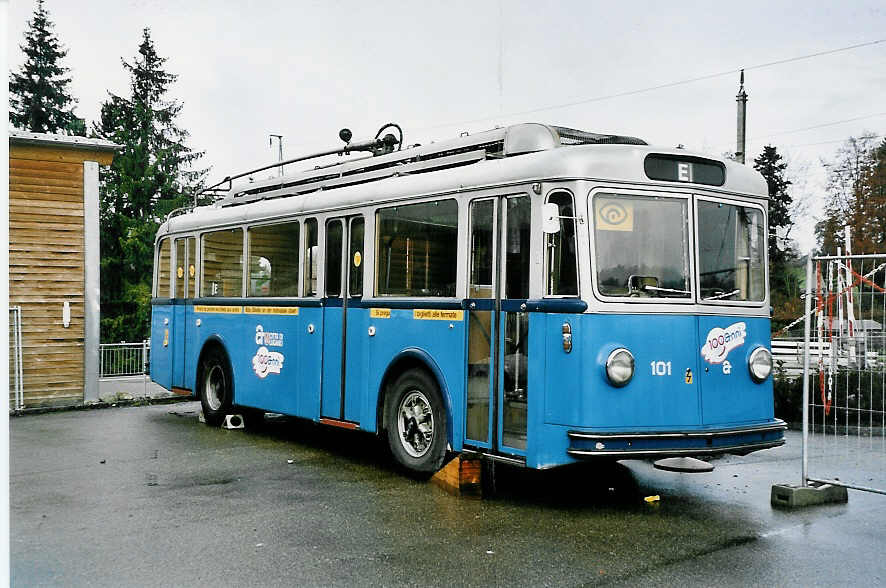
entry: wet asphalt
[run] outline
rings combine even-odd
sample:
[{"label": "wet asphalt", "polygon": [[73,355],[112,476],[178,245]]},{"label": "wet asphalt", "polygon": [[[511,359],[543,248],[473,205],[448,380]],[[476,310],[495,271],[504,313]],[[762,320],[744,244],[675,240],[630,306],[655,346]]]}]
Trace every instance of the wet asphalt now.
[{"label": "wet asphalt", "polygon": [[[197,402],[65,412],[11,418],[11,573],[13,586],[634,586],[886,585],[886,496],[851,491],[849,503],[792,511],[773,509],[768,502],[771,484],[799,480],[799,435],[789,432],[787,447],[718,460],[714,472],[688,475],[657,471],[645,462],[623,462],[606,466],[585,465],[545,472],[495,468],[496,494],[483,500],[453,497],[425,481],[413,479],[396,468],[383,443],[366,434],[323,428],[297,420],[271,419],[255,431],[232,431],[208,427],[197,422]],[[871,484],[886,484],[886,455],[876,443],[852,451],[830,464],[823,458],[813,464]]]}]

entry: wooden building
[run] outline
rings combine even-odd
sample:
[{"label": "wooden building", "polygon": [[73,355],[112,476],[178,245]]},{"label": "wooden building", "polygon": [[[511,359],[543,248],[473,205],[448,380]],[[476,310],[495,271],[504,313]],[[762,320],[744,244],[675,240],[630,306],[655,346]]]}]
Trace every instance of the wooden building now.
[{"label": "wooden building", "polygon": [[[22,360],[23,408],[75,405],[98,400],[99,340],[99,165],[109,165],[118,146],[102,140],[10,130],[9,135],[9,306],[21,308]],[[20,408],[14,399],[11,394],[10,407]]]}]

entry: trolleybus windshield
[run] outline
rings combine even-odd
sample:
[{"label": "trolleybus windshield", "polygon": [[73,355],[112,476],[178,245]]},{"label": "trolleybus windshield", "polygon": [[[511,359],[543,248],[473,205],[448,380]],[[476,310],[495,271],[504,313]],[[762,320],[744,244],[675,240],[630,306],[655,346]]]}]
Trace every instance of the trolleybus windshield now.
[{"label": "trolleybus windshield", "polygon": [[765,296],[764,250],[766,242],[762,211],[756,208],[700,199],[698,203],[699,280],[701,301],[712,303],[734,301],[763,301]]},{"label": "trolleybus windshield", "polygon": [[691,298],[689,250],[688,199],[682,198],[605,194],[596,194],[593,199],[597,284],[600,294],[607,297],[668,298]]}]

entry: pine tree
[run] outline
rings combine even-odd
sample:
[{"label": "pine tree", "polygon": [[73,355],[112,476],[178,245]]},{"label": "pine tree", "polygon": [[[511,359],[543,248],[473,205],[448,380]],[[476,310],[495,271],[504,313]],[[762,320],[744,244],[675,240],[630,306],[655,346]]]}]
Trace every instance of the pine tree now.
[{"label": "pine tree", "polygon": [[[788,243],[788,236],[794,224],[791,215],[791,207],[793,200],[788,190],[792,182],[785,177],[787,164],[774,146],[768,144],[754,161],[754,168],[763,175],[767,182],[769,201],[768,207],[769,235],[768,247],[770,266],[774,264],[783,264],[790,256],[790,247]],[[784,233],[780,238],[778,232]]]},{"label": "pine tree", "polygon": [[59,63],[67,54],[53,31],[54,25],[43,5],[43,0],[38,0],[33,17],[28,23],[29,28],[25,34],[25,43],[19,46],[27,58],[19,73],[11,73],[9,85],[10,101],[9,116],[12,126],[33,132],[46,133],[66,132],[70,134],[85,135],[85,123],[74,114],[73,107],[77,102],[69,93],[68,86],[72,79],[67,74],[70,70]]},{"label": "pine tree", "polygon": [[147,336],[149,329],[154,237],[159,224],[171,210],[187,205],[208,170],[194,170],[193,165],[205,154],[190,149],[186,144],[189,133],[175,124],[182,107],[181,102],[166,99],[166,94],[178,76],[162,70],[166,60],[157,54],[147,27],[132,64],[122,60],[123,67],[130,75],[130,96],[122,97],[109,93],[109,99],[102,104],[100,121],[93,125],[94,134],[123,146],[102,180],[101,203],[101,251],[102,341],[138,340]]},{"label": "pine tree", "polygon": [[788,164],[777,151],[775,146],[767,145],[754,161],[754,167],[767,181],[769,199],[768,204],[769,237],[768,242],[769,274],[771,301],[774,311],[772,326],[776,330],[794,318],[796,311],[798,280],[789,263],[797,256],[788,237],[794,224],[792,217],[793,199],[789,192],[792,183],[786,176]]}]

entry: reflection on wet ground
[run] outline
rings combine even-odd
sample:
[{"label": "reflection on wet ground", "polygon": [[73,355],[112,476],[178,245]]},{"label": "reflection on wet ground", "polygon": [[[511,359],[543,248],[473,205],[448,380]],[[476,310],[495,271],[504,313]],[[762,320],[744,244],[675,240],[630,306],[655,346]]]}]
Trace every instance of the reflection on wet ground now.
[{"label": "reflection on wet ground", "polygon": [[[771,483],[791,481],[798,466],[796,438],[784,448],[717,460],[714,473],[680,474],[657,471],[645,462],[588,463],[543,472],[495,465],[494,492],[482,500],[457,498],[398,469],[383,440],[368,434],[322,427],[298,419],[270,418],[253,430],[229,431],[197,423],[198,403],[192,403],[48,414],[13,419],[11,463],[12,574],[15,585],[265,585],[468,585],[703,584],[744,585],[798,582],[812,585],[834,579],[869,584],[882,577],[883,536],[876,522],[886,519],[886,501],[853,495],[849,504],[796,513],[773,510],[768,504]],[[819,570],[815,559],[836,554],[847,564],[840,573]]]}]

